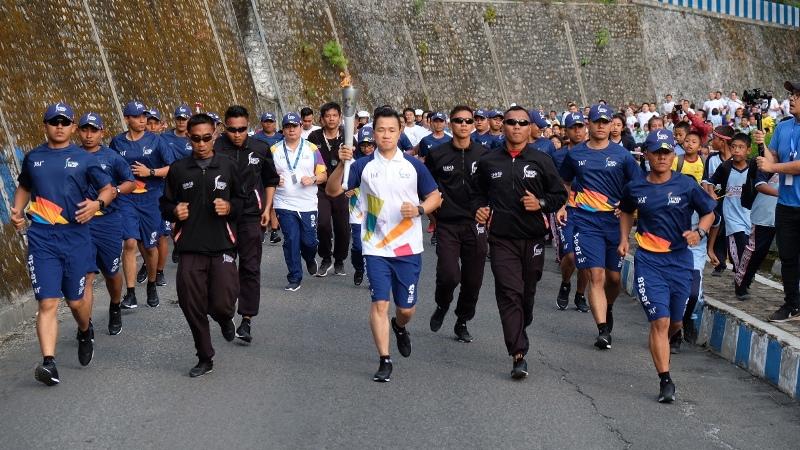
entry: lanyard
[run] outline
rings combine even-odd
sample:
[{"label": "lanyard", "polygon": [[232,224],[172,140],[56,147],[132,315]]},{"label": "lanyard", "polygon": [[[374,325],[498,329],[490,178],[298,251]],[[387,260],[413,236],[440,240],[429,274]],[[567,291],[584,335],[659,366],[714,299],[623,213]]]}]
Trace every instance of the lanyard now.
[{"label": "lanyard", "polygon": [[283,149],[288,166],[291,173],[294,173],[299,162],[302,153],[303,147],[303,139],[301,139],[300,143],[294,163],[292,165],[289,161],[289,157],[285,141],[283,143]]}]

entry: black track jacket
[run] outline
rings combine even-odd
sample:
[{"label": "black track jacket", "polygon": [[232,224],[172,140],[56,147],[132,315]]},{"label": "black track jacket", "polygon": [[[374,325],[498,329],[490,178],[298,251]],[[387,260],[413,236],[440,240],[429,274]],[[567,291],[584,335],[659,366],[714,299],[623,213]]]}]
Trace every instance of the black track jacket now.
[{"label": "black track jacket", "polygon": [[475,221],[475,216],[471,202],[471,185],[473,176],[477,170],[478,160],[488,151],[479,143],[471,141],[468,149],[459,149],[454,146],[453,141],[449,141],[430,150],[425,160],[425,164],[435,179],[443,196],[443,201],[439,210],[435,213],[437,221],[452,223],[471,223]]},{"label": "black track jacket", "polygon": [[280,180],[275,168],[271,151],[267,144],[257,139],[247,137],[242,147],[236,147],[224,133],[214,142],[214,153],[226,156],[237,163],[239,181],[243,196],[246,199],[239,217],[239,222],[249,222],[260,221],[260,217],[265,208],[265,187],[276,187]]}]

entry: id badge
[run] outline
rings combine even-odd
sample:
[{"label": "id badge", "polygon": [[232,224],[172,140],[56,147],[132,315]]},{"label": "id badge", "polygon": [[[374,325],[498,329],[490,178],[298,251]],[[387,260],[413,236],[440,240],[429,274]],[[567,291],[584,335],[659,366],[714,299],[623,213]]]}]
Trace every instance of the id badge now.
[{"label": "id badge", "polygon": [[292,173],[291,178],[292,184],[297,184],[298,182],[297,175],[294,173]]}]

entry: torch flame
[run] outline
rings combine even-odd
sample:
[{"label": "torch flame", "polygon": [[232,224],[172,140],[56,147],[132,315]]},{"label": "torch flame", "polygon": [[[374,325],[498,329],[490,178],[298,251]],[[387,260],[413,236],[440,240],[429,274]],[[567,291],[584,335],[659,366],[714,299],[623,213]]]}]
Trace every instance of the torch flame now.
[{"label": "torch flame", "polygon": [[344,72],[340,72],[340,79],[341,77],[340,87],[344,88],[352,85],[351,81],[351,77],[349,73],[349,71],[342,71]]}]

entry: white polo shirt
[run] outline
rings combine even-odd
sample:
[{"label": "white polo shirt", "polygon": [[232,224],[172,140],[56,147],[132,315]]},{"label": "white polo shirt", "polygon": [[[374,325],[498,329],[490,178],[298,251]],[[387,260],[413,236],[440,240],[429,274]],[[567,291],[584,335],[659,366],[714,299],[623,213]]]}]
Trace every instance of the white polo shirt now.
[{"label": "white polo shirt", "polygon": [[358,203],[363,214],[361,232],[363,255],[390,257],[408,256],[421,253],[423,249],[423,237],[420,217],[403,218],[400,209],[403,202],[409,202],[416,206],[421,204],[425,196],[439,188],[428,170],[419,160],[397,149],[391,159],[385,159],[377,149],[371,156],[361,158],[352,163],[347,184],[348,189],[360,188]]},{"label": "white polo shirt", "polygon": [[296,148],[292,149],[285,145],[285,140],[275,143],[271,148],[276,171],[283,181],[282,186],[277,186],[273,202],[274,208],[302,212],[317,211],[318,201],[317,195],[318,185],[303,186],[300,181],[305,176],[311,177],[326,172],[326,167],[320,153],[314,144],[301,138]]}]

